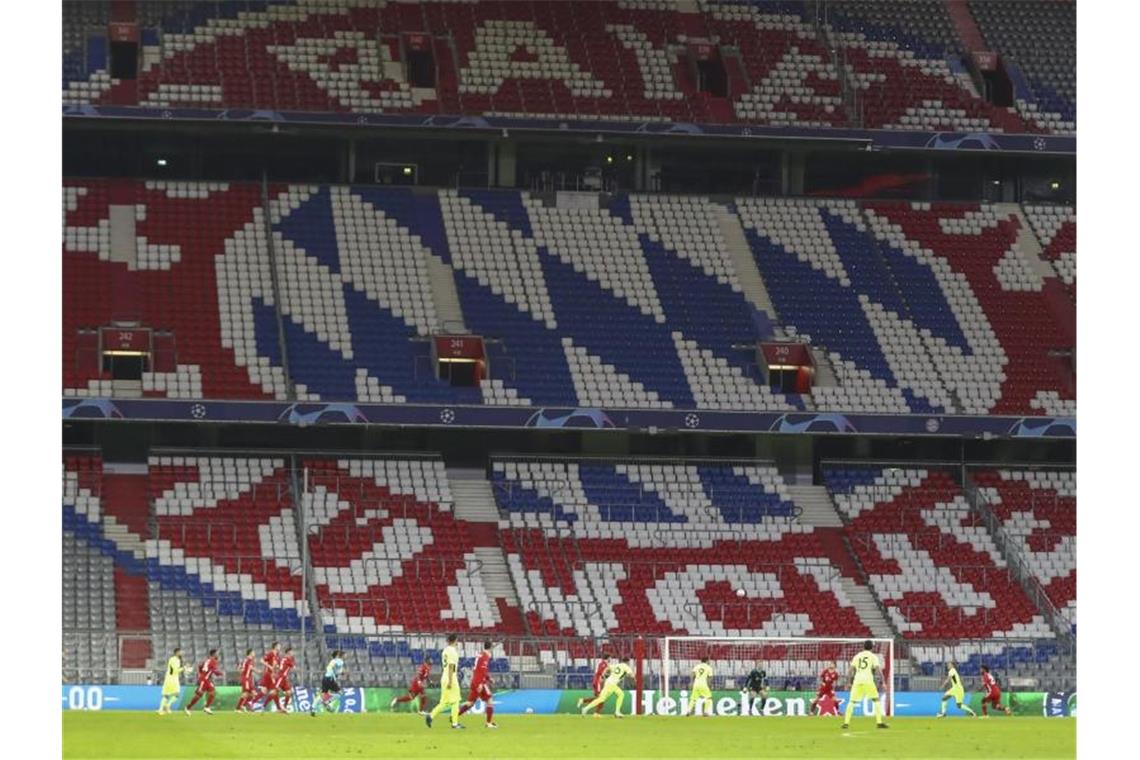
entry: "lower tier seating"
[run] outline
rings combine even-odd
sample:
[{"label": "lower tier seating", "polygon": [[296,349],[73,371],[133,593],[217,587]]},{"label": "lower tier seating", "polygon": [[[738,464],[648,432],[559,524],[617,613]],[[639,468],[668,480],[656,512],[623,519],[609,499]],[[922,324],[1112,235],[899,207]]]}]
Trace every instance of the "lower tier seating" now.
[{"label": "lower tier seating", "polygon": [[869,576],[871,587],[887,609],[895,626],[906,639],[1013,638],[1049,638],[1054,634],[1019,584],[979,517],[975,515],[949,472],[936,469],[829,468],[824,471],[825,482],[848,524],[845,529],[857,559]]},{"label": "lower tier seating", "polygon": [[1007,537],[1055,606],[1075,628],[1076,622],[1076,490],[1075,475],[1072,471],[1000,469],[974,471],[973,478],[982,499],[1000,521]]}]

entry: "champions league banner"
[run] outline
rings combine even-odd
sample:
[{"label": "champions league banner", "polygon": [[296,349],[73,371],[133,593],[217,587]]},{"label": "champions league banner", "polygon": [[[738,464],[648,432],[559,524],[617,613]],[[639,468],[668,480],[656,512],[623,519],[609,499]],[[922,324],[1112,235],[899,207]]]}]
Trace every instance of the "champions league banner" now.
[{"label": "champions league banner", "polygon": [[123,399],[66,397],[61,402],[63,419],[119,420],[177,422],[276,424],[302,427],[332,425],[360,425],[526,429],[609,429],[637,433],[709,432],[940,436],[990,439],[1015,438],[1076,438],[1076,417],[1024,417],[1008,416],[843,414],[827,412],[780,413],[551,407],[439,406],[413,404],[299,403],[243,401],[187,401],[164,399]]},{"label": "champions league banner", "polygon": [[[161,697],[161,686],[63,685],[61,709],[86,711],[157,710]],[[814,691],[770,691],[766,700],[750,700],[746,692],[713,691],[712,712],[721,717],[810,717]],[[522,689],[497,693],[494,698],[496,715],[525,715],[578,714],[578,699],[593,697],[593,691]],[[1002,694],[1002,704],[1009,707],[1015,716],[1076,717],[1076,692],[1007,692]],[[339,713],[388,713],[391,700],[406,693],[404,688],[345,688],[340,695]],[[680,690],[669,699],[652,690],[640,693],[628,689],[622,709],[624,714],[631,715],[635,699],[644,706],[646,715],[679,716],[689,708],[687,691]],[[940,711],[942,692],[895,692],[893,715],[900,717],[933,717]],[[239,694],[238,686],[218,686],[213,707],[216,711],[234,710]],[[313,689],[299,686],[294,691],[293,712],[308,713],[317,697]],[[195,693],[193,686],[184,686],[180,698],[172,707],[181,710]],[[854,716],[873,715],[872,703],[866,701],[855,705]],[[438,701],[439,693],[436,689],[427,691],[427,705],[430,710]],[[980,714],[981,694],[970,694],[969,705]],[[481,717],[486,706],[478,700],[468,714]],[[414,714],[415,702],[401,705],[397,713]],[[613,714],[615,698],[611,697],[603,707],[603,714]],[[949,716],[965,715],[951,701],[946,712]],[[845,709],[848,691],[838,693],[840,713]],[[194,709],[201,710],[204,699]]]}]

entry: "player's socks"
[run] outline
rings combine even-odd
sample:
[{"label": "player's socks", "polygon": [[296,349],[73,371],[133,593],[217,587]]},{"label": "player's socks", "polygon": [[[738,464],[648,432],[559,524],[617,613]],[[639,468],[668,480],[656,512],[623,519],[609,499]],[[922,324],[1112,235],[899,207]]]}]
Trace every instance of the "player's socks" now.
[{"label": "player's socks", "polygon": [[469,711],[469,710],[472,705],[471,703],[464,703],[459,709],[459,715],[462,715]]},{"label": "player's socks", "polygon": [[487,725],[492,726],[494,725],[493,720],[493,715],[494,709],[492,705],[487,705],[486,710],[486,721]]},{"label": "player's socks", "polygon": [[419,698],[419,712],[423,713],[426,709],[426,696],[421,695]]},{"label": "player's socks", "polygon": [[211,691],[207,693],[206,708],[210,708],[214,702],[215,696],[215,691]]},{"label": "player's socks", "polygon": [[280,702],[277,693],[274,693],[273,700],[275,706],[278,712],[284,712],[284,711]]},{"label": "player's socks", "polygon": [[881,726],[883,725],[883,708],[880,700],[876,699],[873,702],[875,719],[877,724]]},{"label": "player's socks", "polygon": [[459,702],[454,702],[451,707],[451,721],[453,725],[459,725],[459,718],[460,714],[459,707]]},{"label": "player's socks", "polygon": [[286,692],[284,696],[284,703],[285,711],[287,712],[290,704],[291,698],[291,692]]},{"label": "player's socks", "polygon": [[848,704],[845,710],[843,727],[846,728],[850,723],[854,710],[854,700],[849,700]]},{"label": "player's socks", "polygon": [[189,712],[199,700],[201,696],[201,692],[195,692],[191,700],[185,709]]},{"label": "player's socks", "polygon": [[615,710],[615,715],[620,716],[621,714],[621,710],[624,700],[624,692],[618,689],[616,693],[617,694]]}]

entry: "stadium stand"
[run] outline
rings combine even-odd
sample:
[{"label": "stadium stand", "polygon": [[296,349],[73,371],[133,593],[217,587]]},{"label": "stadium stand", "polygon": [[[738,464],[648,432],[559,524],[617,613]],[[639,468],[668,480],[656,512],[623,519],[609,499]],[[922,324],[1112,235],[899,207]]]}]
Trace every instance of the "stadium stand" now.
[{"label": "stadium stand", "polygon": [[1047,2],[1032,2],[1028,0],[970,0],[970,9],[989,45],[1001,52],[1004,66],[1014,83],[1017,109],[1022,116],[1042,131],[1076,133],[1076,3],[1068,0],[1051,0]]},{"label": "stadium stand", "polygon": [[[262,652],[272,640],[304,649],[309,663],[318,663],[331,648],[345,648],[353,672],[372,683],[401,683],[447,631],[464,631],[466,667],[486,633],[505,643],[493,667],[507,685],[528,674],[556,672],[559,683],[576,684],[588,676],[600,641],[627,648],[633,634],[865,636],[870,632],[845,591],[844,571],[820,531],[799,520],[787,484],[770,464],[705,461],[677,462],[495,458],[487,476],[500,514],[497,526],[459,518],[447,473],[438,459],[304,459],[295,483],[285,460],[261,457],[151,456],[143,478],[151,514],[141,526],[99,495],[118,469],[88,455],[67,456],[64,471],[64,536],[73,578],[64,584],[65,671],[74,677],[115,678],[132,653],[116,649],[123,625],[115,613],[120,573],[143,579],[149,596],[146,630],[131,630],[155,654],[133,667],[155,666],[176,645],[196,652],[219,645],[227,669],[250,647]],[[854,556],[906,644],[900,654],[928,676],[947,658],[947,641],[984,636],[994,644],[968,643],[953,651],[969,675],[983,662],[1037,678],[1044,667],[1067,667],[1063,647],[1017,583],[984,525],[974,518],[961,490],[943,470],[827,467],[823,477],[843,517]],[[980,470],[972,477],[987,501],[1057,607],[1075,615],[1072,551],[1074,509],[1070,474]],[[490,594],[480,562],[480,547],[503,552],[517,602]],[[309,526],[307,574],[314,580],[315,617],[301,591],[302,555],[298,508]],[[818,663],[786,660],[770,673],[798,684]],[[648,677],[659,678],[658,662],[650,662]]]},{"label": "stadium stand", "polygon": [[[64,248],[64,395],[120,395],[91,346],[81,346],[81,333],[124,321],[171,334],[175,357],[143,374],[141,395],[177,398],[288,398],[291,387],[299,400],[771,410],[804,409],[805,398],[771,391],[751,357],[736,348],[760,338],[717,218],[727,209],[705,198],[618,194],[596,209],[559,209],[526,192],[326,186],[272,186],[267,217],[255,185],[217,183],[69,180],[65,185]],[[1051,353],[1069,345],[1040,272],[1018,245],[1021,215],[1000,204],[948,204],[737,198],[726,211],[739,220],[776,312],[768,316],[789,333],[826,350],[839,384],[814,388],[811,403],[819,410],[900,413],[1072,413],[1072,373]],[[453,386],[435,376],[428,337],[441,331],[428,266],[451,272],[467,330],[496,339],[490,347],[490,377],[479,387]],[[1025,218],[1042,243],[1043,257],[1072,289],[1076,216],[1069,208],[1025,205]],[[134,202],[135,242],[112,252],[111,235],[125,227],[112,196]]]},{"label": "stadium stand", "polygon": [[[503,518],[499,523],[506,553],[531,630],[552,635],[595,637],[626,633],[714,635],[734,632],[743,635],[828,635],[866,631],[840,585],[840,579],[813,530],[790,519],[794,512],[781,479],[769,466],[657,465],[586,461],[505,461],[493,462],[492,481]],[[745,589],[743,602],[734,590]]]},{"label": "stadium stand", "polygon": [[1076,494],[1074,473],[1067,471],[1002,469],[975,471],[971,477],[979,489],[982,501],[997,516],[1019,557],[1023,559],[1053,604],[1075,628],[1076,622]]},{"label": "stadium stand", "polygon": [[[1072,308],[1076,297],[1076,208],[1034,203],[964,203],[610,193],[562,199],[521,190],[81,178],[63,180],[64,396],[905,414],[1075,415]],[[905,677],[935,678],[950,658],[971,678],[982,664],[1061,692],[1076,682],[1075,474],[1065,471],[978,465],[963,483],[940,465],[824,464],[819,498],[841,523],[806,520],[780,472],[763,461],[588,459],[570,449],[545,457],[494,453],[472,473],[488,500],[477,516],[439,454],[338,458],[307,453],[154,453],[144,462],[112,463],[86,451],[63,455],[63,682],[142,682],[177,645],[196,656],[217,645],[229,670],[249,646],[260,654],[274,640],[300,648],[311,672],[337,647],[358,683],[398,685],[455,630],[463,635],[461,668],[470,668],[484,636],[502,647],[492,664],[497,686],[587,687],[602,649],[630,654],[636,636],[646,636],[648,685],[658,685],[660,635],[863,636],[890,629]],[[1075,2],[972,0],[968,9],[1014,87],[1014,106],[997,107],[978,95],[957,13],[941,0],[851,0],[821,9],[800,1],[376,2],[369,0],[138,2],[139,80],[124,82],[110,76],[109,2],[64,2],[62,103],[116,105],[669,122],[928,131],[1075,134]],[[771,388],[748,348],[771,335],[809,342],[835,378],[801,395]],[[435,375],[431,338],[459,328],[486,338],[489,373],[477,387],[457,387]],[[136,382],[113,378],[100,353],[106,328],[153,334],[151,363]],[[794,661],[771,649],[769,675],[777,685],[809,688],[821,661]],[[724,66],[724,92],[713,94],[696,57]],[[430,79],[408,56],[430,54]]]},{"label": "stadium stand", "polygon": [[79,351],[79,330],[94,330],[114,323],[140,326],[171,333],[176,352],[165,371],[150,371],[142,377],[143,395],[182,398],[286,398],[286,386],[278,349],[271,280],[259,186],[252,184],[84,179],[64,182],[63,272],[64,321],[63,352],[64,395],[110,395],[111,381],[96,355],[88,356]]},{"label": "stadium stand", "polygon": [[[1020,88],[1017,109],[998,108],[981,99],[965,72],[943,3],[839,3],[820,27],[802,2],[700,2],[691,13],[676,6],[623,2],[555,3],[546,2],[389,4],[342,0],[336,2],[138,3],[143,59],[137,82],[114,82],[107,73],[106,3],[74,4],[93,8],[69,15],[64,38],[64,103],[73,105],[101,103],[328,112],[481,114],[561,118],[749,123],[788,126],[1017,131],[1072,131],[1075,90],[1058,72],[1075,70],[1070,60],[1047,63],[1050,54],[1073,46],[1042,46],[1036,54],[1025,42],[1024,11],[1014,3],[972,3],[992,46],[1025,67],[1030,84]],[[698,86],[690,46],[706,44],[725,70],[728,91],[717,95]],[[417,50],[433,55],[432,81],[414,82],[407,76],[405,34],[417,34]],[[1072,27],[1072,12],[1051,9],[1032,27],[1059,39]]]},{"label": "stadium stand", "polygon": [[309,475],[305,506],[311,519],[308,541],[323,625],[348,634],[374,634],[394,631],[443,632],[455,629],[486,632],[497,628],[502,618],[482,584],[474,551],[478,540],[467,523],[455,518],[449,484],[441,461],[304,460]]},{"label": "stadium stand", "polygon": [[1076,294],[1076,217],[1075,208],[1068,206],[1023,204],[1024,211],[1032,229],[1042,247],[1044,254],[1075,300]]},{"label": "stadium stand", "polygon": [[846,530],[855,555],[869,576],[869,581],[902,636],[908,639],[958,639],[967,631],[990,638],[1051,638],[1054,634],[1008,570],[1007,564],[984,525],[980,525],[961,489],[948,472],[936,469],[835,468],[824,469],[824,480],[847,523]]},{"label": "stadium stand", "polygon": [[929,203],[869,202],[864,205],[871,230],[888,245],[882,249],[914,272],[910,257],[927,267],[934,277],[921,273],[931,286],[924,294],[914,281],[907,283],[904,298],[937,303],[938,296],[944,299],[943,324],[952,315],[961,331],[958,336],[949,334],[922,336],[932,359],[965,412],[1002,414],[1037,408],[1049,414],[1072,413],[1075,408],[1074,391],[1065,367],[1050,352],[1070,344],[1047,300],[1042,278],[1017,247],[1020,218],[998,205]]}]

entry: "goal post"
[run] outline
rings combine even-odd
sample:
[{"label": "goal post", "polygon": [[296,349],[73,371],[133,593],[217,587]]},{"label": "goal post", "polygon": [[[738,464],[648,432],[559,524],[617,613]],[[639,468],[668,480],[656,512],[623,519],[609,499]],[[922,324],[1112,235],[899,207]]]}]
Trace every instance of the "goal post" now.
[{"label": "goal post", "polygon": [[835,662],[840,676],[841,691],[850,687],[848,676],[850,660],[870,641],[882,664],[883,708],[886,715],[892,715],[894,706],[895,654],[894,640],[880,638],[671,636],[660,639],[660,696],[676,700],[676,692],[689,687],[691,669],[704,657],[708,657],[714,672],[712,683],[713,689],[743,691],[746,676],[756,666],[765,671],[771,691],[782,691],[789,682],[799,691],[815,693],[820,671],[830,662]]}]

